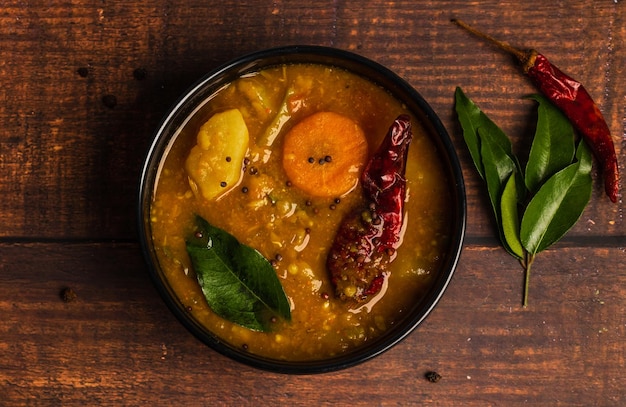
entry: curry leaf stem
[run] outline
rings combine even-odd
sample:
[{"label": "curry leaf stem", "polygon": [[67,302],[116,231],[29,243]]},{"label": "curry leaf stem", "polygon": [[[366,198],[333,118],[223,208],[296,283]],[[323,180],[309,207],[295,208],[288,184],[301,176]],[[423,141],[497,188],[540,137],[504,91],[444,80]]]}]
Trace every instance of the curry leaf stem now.
[{"label": "curry leaf stem", "polygon": [[526,252],[525,257],[523,264],[525,277],[524,277],[523,300],[523,307],[526,308],[528,304],[528,295],[529,291],[530,277],[531,267],[534,260],[534,255]]}]

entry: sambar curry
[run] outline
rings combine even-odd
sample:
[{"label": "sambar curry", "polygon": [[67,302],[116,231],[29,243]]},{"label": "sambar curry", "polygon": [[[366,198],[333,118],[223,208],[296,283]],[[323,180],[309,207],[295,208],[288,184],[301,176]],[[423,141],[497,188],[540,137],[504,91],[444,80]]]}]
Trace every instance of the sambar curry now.
[{"label": "sambar curry", "polygon": [[[192,316],[225,342],[254,354],[274,359],[294,361],[317,360],[348,352],[380,336],[401,320],[425,293],[441,265],[451,234],[450,186],[435,145],[410,111],[384,89],[362,77],[335,67],[312,64],[295,64],[268,68],[235,80],[211,96],[180,131],[164,159],[155,190],[151,213],[153,240],[160,265],[170,285]],[[358,181],[360,171],[381,142],[393,120],[402,114],[411,116],[413,135],[405,173],[407,186],[403,241],[390,268],[391,272],[379,294],[364,304],[349,304],[335,296],[326,265],[329,250],[342,219],[363,201],[362,188]],[[269,333],[251,330],[217,316],[208,306],[186,251],[185,234],[197,214],[243,243],[259,251],[273,266],[291,306],[291,320],[276,319]]]}]

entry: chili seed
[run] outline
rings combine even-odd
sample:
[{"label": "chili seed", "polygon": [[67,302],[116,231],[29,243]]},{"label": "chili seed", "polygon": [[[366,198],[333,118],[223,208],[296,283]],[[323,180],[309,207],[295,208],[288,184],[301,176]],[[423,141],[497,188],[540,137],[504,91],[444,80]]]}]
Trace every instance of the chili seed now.
[{"label": "chili seed", "polygon": [[318,162],[320,165],[324,164],[326,162],[324,158],[320,158]]},{"label": "chili seed", "polygon": [[242,193],[248,193],[249,190],[248,187],[245,186],[241,188]]},{"label": "chili seed", "polygon": [[326,155],[324,158],[324,161],[329,163],[330,162],[332,161],[332,157],[330,155]]},{"label": "chili seed", "polygon": [[315,161],[314,157],[309,157],[308,160],[309,163],[314,163]]},{"label": "chili seed", "polygon": [[335,198],[334,200],[335,204],[339,204],[341,201],[341,199],[339,198]]},{"label": "chili seed", "polygon": [[231,160],[232,160],[230,156],[226,156],[225,158],[226,162],[231,162]]},{"label": "chili seed", "polygon": [[222,181],[221,183],[220,181],[220,186],[222,187],[226,187],[227,185],[228,184],[224,181]]},{"label": "chili seed", "polygon": [[368,211],[364,211],[361,213],[361,217],[363,221],[367,223],[371,223],[372,221],[372,214]]}]

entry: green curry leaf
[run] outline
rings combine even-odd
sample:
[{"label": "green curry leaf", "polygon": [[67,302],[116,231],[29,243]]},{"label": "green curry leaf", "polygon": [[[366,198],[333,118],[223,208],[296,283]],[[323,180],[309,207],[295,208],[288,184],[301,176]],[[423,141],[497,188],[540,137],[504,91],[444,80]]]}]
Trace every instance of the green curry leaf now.
[{"label": "green curry leaf", "polygon": [[591,153],[584,142],[580,142],[576,155],[578,161],[568,166],[551,177],[546,182],[537,192],[527,206],[522,219],[520,233],[521,240],[526,250],[533,255],[543,250],[560,239],[578,220],[586,206],[590,198],[592,190],[591,167]]},{"label": "green curry leaf", "polygon": [[[505,249],[513,255],[517,256],[516,251],[509,244],[504,228],[501,199],[508,179],[516,177],[517,167],[516,163],[512,157],[502,147],[494,137],[493,133],[479,128],[478,132],[481,142],[481,156],[487,188],[493,210],[498,227],[501,241]],[[515,195],[512,200],[517,201],[517,197]],[[511,225],[507,223],[507,229]],[[511,219],[507,217],[507,221]]]},{"label": "green curry leaf", "polygon": [[214,312],[223,318],[253,330],[262,331],[270,330],[272,317],[279,316],[287,320],[291,318],[289,301],[272,266],[257,250],[242,244],[233,236],[223,230],[213,226],[200,216],[196,216],[193,232],[186,239],[186,247],[199,283],[209,306]]},{"label": "green curry leaf", "polygon": [[544,96],[537,94],[530,97],[538,102],[538,121],[525,172],[525,183],[529,191],[536,192],[545,180],[568,165],[572,163],[576,149],[575,144],[575,137],[573,127],[565,115]]},{"label": "green curry leaf", "polygon": [[483,134],[489,134],[492,143],[499,146],[501,150],[510,156],[511,154],[511,145],[510,141],[503,131],[480,110],[464,93],[460,87],[457,87],[455,94],[455,107],[459,121],[462,127],[464,139],[476,168],[483,179],[485,178],[485,174],[483,162],[481,155],[481,139],[479,135],[479,128]]},{"label": "green curry leaf", "polygon": [[478,131],[481,142],[481,157],[484,170],[485,179],[493,209],[499,224],[500,224],[500,200],[505,184],[510,177],[516,170],[516,163],[509,153],[507,153],[497,141],[497,137],[494,137],[494,133],[480,127]]},{"label": "green curry leaf", "polygon": [[524,259],[524,251],[520,239],[520,219],[519,219],[517,183],[518,178],[514,172],[509,178],[505,185],[500,203],[501,207],[501,215],[502,233],[507,246],[510,253],[519,259]]}]

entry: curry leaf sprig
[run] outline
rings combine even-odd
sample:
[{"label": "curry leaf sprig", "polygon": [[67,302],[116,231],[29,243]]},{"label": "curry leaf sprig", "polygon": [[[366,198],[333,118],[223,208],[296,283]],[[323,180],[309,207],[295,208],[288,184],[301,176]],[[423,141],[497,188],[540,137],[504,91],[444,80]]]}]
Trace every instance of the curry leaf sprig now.
[{"label": "curry leaf sprig", "polygon": [[577,142],[576,135],[570,121],[546,97],[539,95],[531,96],[538,104],[536,129],[525,168],[521,167],[520,162],[513,152],[511,142],[501,129],[464,94],[461,88],[456,88],[455,107],[467,146],[478,173],[485,182],[503,247],[520,261],[525,273],[523,299],[523,307],[527,306],[531,267],[536,255],[561,239],[578,220],[590,199],[592,188],[591,170],[592,164],[591,152],[583,140]]}]

